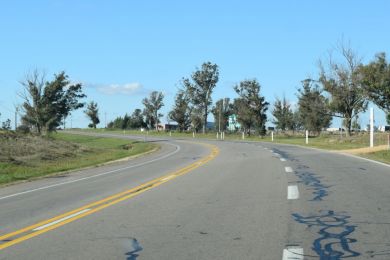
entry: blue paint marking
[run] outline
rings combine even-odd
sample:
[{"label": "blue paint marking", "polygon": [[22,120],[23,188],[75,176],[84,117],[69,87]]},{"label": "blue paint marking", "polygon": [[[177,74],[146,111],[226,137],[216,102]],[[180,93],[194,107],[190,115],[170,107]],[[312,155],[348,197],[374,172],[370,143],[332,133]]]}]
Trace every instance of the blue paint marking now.
[{"label": "blue paint marking", "polygon": [[315,226],[320,228],[317,233],[321,236],[315,240],[314,240],[312,249],[317,253],[321,260],[337,260],[345,258],[355,257],[361,254],[355,251],[350,248],[350,244],[358,241],[352,238],[348,237],[355,230],[356,226],[348,223],[349,216],[334,212],[334,211],[329,210],[320,215],[314,215],[306,217],[296,213],[292,214],[293,218],[298,222],[302,224],[306,224],[309,228]]},{"label": "blue paint marking", "polygon": [[331,186],[324,185],[321,181],[321,177],[318,177],[313,173],[306,171],[300,171],[300,167],[296,172],[295,170],[295,175],[301,180],[300,182],[310,187],[314,191],[312,192],[314,196],[311,200],[312,201],[322,201],[324,197],[328,196],[329,194],[327,190],[327,189],[331,187]]},{"label": "blue paint marking", "polygon": [[131,245],[133,249],[133,250],[127,253],[126,254],[127,257],[125,258],[128,260],[136,260],[139,255],[138,252],[142,251],[143,249],[139,243],[137,239],[133,238],[131,240]]}]

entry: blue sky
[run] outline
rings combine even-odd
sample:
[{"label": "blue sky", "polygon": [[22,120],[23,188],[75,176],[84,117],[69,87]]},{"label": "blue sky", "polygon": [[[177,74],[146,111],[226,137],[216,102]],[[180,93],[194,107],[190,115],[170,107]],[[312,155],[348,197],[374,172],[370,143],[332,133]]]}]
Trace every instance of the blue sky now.
[{"label": "blue sky", "polygon": [[[293,1],[98,1],[94,0],[72,1],[68,0],[32,1],[2,1],[0,9],[0,105],[1,121],[13,117],[14,105],[22,103],[17,94],[22,89],[20,83],[28,72],[37,69],[45,72],[50,80],[54,73],[65,70],[73,82],[83,82],[88,101],[95,100],[100,108],[102,123],[106,112],[108,121],[125,113],[130,113],[136,108],[142,108],[141,100],[153,90],[162,91],[166,94],[163,121],[166,121],[166,114],[172,107],[175,94],[181,77],[187,77],[206,60],[216,63],[220,66],[220,80],[213,94],[213,101],[223,97],[236,98],[232,86],[242,80],[257,78],[262,86],[261,92],[272,105],[275,97],[285,97],[296,104],[296,93],[302,79],[318,76],[317,60],[327,58],[327,53],[343,39],[355,49],[365,62],[372,60],[376,53],[385,52],[390,55],[389,13],[390,1]],[[89,122],[81,110],[72,115],[72,127],[86,127]],[[376,124],[384,125],[384,114],[376,108]],[[361,116],[362,126],[368,123],[367,114]]]}]

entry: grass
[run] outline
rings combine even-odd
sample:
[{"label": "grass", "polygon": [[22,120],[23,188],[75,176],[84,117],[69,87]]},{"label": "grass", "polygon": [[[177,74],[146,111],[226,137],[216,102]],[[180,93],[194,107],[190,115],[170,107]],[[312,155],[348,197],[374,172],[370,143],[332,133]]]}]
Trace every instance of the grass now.
[{"label": "grass", "polygon": [[366,154],[360,154],[360,156],[370,159],[386,163],[390,164],[390,150],[382,150],[384,151],[380,151]]},{"label": "grass", "polygon": [[[319,136],[313,136],[309,138],[309,144],[305,145],[305,138],[304,134],[283,134],[279,133],[274,135],[274,143],[288,144],[305,146],[328,150],[347,150],[365,148],[369,147],[369,140],[370,138],[368,133],[356,133],[349,137],[345,137],[345,132],[342,136],[338,134],[323,134]],[[381,151],[373,152],[368,149],[367,151],[358,150],[358,155],[390,164],[390,155],[389,151]],[[107,132],[119,134],[138,135],[144,136],[147,133],[134,130],[112,130],[98,129],[94,130],[84,129],[81,131]],[[389,133],[380,133],[376,132],[374,136],[374,142],[375,146],[380,146],[387,145]],[[262,138],[261,137],[252,135],[251,137],[246,136],[245,141],[253,141],[272,142],[270,134]],[[225,133],[225,140],[242,140],[242,135],[239,133]],[[206,134],[197,133],[194,138],[199,138],[216,139],[216,132],[210,132]],[[175,138],[192,138],[192,133],[181,133],[172,131],[171,136]],[[148,135],[153,136],[159,136],[163,137],[170,136],[169,132],[162,131],[158,132],[154,131],[150,131]]]},{"label": "grass", "polygon": [[0,144],[2,149],[0,151],[0,184],[8,183],[20,180],[25,180],[42,176],[54,173],[62,172],[100,164],[125,157],[134,156],[157,148],[156,144],[121,139],[76,135],[65,133],[58,133],[54,134],[49,137],[42,137],[26,135],[18,135],[11,133],[0,133]]},{"label": "grass", "polygon": [[[345,135],[341,136],[337,134],[324,134],[316,137],[312,136],[309,139],[309,144],[305,145],[305,136],[302,134],[283,134],[279,133],[274,135],[274,143],[280,143],[298,145],[306,146],[329,150],[343,150],[361,148],[369,146],[369,134],[363,133],[355,134],[347,138]],[[138,135],[146,136],[146,132],[142,132],[135,130],[116,130],[94,129],[96,130],[88,129],[83,129],[80,131],[95,132],[107,132],[119,134]],[[374,141],[375,145],[380,145],[387,144],[387,134],[381,133],[376,133]],[[246,141],[255,141],[272,142],[270,134],[264,137],[261,137],[253,135],[249,137],[248,136],[244,137]],[[238,133],[225,133],[225,140],[242,140],[242,134]],[[177,138],[192,138],[192,132],[179,133],[179,132],[172,131],[171,136]],[[195,135],[195,138],[199,138],[216,139],[216,132],[208,132],[210,133],[203,134],[199,133]],[[170,136],[169,132],[162,131],[158,132],[154,131],[149,131],[148,136]]]}]

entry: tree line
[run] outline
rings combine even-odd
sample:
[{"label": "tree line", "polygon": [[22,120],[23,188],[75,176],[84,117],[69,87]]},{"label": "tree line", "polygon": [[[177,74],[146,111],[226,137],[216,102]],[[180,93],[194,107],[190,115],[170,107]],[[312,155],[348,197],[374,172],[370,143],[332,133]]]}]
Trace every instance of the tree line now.
[{"label": "tree line", "polygon": [[[298,101],[295,110],[286,98],[277,98],[273,104],[272,114],[274,118],[273,122],[276,128],[282,130],[307,130],[317,133],[330,125],[333,117],[341,117],[348,135],[356,124],[359,114],[367,110],[368,102],[373,102],[386,113],[388,123],[390,124],[390,66],[385,53],[378,53],[373,60],[366,64],[362,63],[358,55],[349,47],[342,45],[337,50],[338,60],[332,57],[319,63],[319,73],[317,78],[310,78],[302,80],[302,86],[298,89],[296,94]],[[175,121],[179,131],[201,131],[205,133],[208,128],[208,117],[210,113],[214,116],[215,129],[219,131],[226,131],[228,126],[229,118],[239,124],[237,131],[242,131],[248,134],[255,132],[259,135],[266,135],[267,111],[270,105],[261,94],[262,87],[257,79],[245,79],[232,87],[237,95],[233,100],[228,97],[217,100],[213,105],[212,94],[219,80],[219,65],[209,62],[205,62],[188,77],[183,77],[180,82],[180,86],[175,96],[174,104],[167,116],[168,121]],[[53,80],[47,81],[44,75],[35,71],[22,82],[23,89],[19,96],[23,99],[22,108],[23,112],[21,128],[31,130],[39,134],[53,131],[65,123],[66,118],[75,110],[86,107],[84,113],[90,120],[89,127],[94,128],[100,123],[98,103],[92,101],[87,104],[81,101],[87,96],[82,92],[82,84],[71,84],[68,76],[63,72],[54,75]],[[158,129],[163,116],[160,112],[164,104],[164,93],[153,90],[150,95],[142,100],[143,109],[137,108],[130,114],[118,117],[104,127],[127,129],[141,128]],[[7,121],[2,128],[9,129],[11,121]]]},{"label": "tree line", "polygon": [[358,120],[359,114],[366,111],[368,106],[368,102],[372,102],[385,112],[388,125],[390,122],[390,66],[386,58],[386,53],[378,53],[373,60],[367,64],[363,64],[357,53],[345,45],[340,45],[336,51],[340,56],[340,61],[336,62],[331,55],[328,62],[320,61],[319,66],[319,75],[317,79],[306,79],[302,81],[302,86],[298,91],[297,95],[298,101],[298,108],[294,111],[285,99],[281,100],[277,99],[274,105],[274,109],[272,113],[275,119],[273,123],[281,130],[294,130],[305,129],[318,133],[323,129],[329,127],[333,117],[338,117],[342,119],[343,125],[349,137],[353,128],[359,128]]}]

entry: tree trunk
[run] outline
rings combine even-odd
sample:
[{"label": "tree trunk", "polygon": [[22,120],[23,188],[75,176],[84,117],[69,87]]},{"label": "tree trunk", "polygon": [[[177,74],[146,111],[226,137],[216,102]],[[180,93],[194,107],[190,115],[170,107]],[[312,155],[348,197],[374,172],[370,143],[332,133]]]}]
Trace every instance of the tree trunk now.
[{"label": "tree trunk", "polygon": [[156,125],[155,126],[157,132],[158,130],[158,120],[157,115],[158,117],[158,111],[155,112],[155,117]]},{"label": "tree trunk", "polygon": [[207,122],[207,104],[204,111],[204,119],[203,130],[203,134],[207,133],[206,132]]},{"label": "tree trunk", "polygon": [[352,120],[349,116],[349,118],[345,118],[345,124],[347,125],[345,125],[347,129],[346,128],[347,132],[346,130],[346,136],[349,137],[351,136],[351,130]]}]

